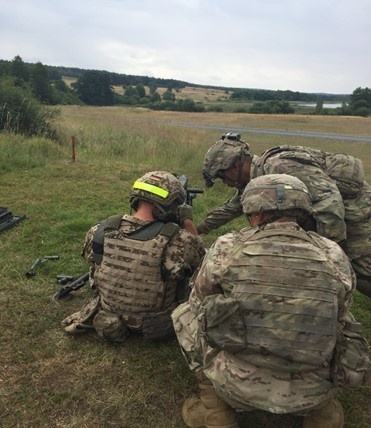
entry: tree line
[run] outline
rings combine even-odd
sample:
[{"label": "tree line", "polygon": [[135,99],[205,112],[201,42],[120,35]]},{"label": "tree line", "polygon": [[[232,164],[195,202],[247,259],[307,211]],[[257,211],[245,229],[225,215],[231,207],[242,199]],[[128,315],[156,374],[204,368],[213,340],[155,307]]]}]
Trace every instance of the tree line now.
[{"label": "tree line", "polygon": [[[20,56],[16,56],[12,61],[0,61],[0,77],[1,81],[7,80],[19,89],[29,89],[37,100],[47,105],[68,104],[83,104],[99,106],[124,105],[144,105],[149,108],[155,109],[185,111],[204,111],[203,106],[192,99],[182,99],[176,100],[174,94],[188,83],[171,79],[155,79],[147,77],[121,75],[104,71],[92,70],[68,69],[61,67],[46,66],[39,62],[35,64],[25,64]],[[70,87],[63,81],[63,76],[72,77],[78,79]],[[166,84],[167,90],[162,96],[158,93],[157,88]],[[116,92],[112,86],[122,86],[124,92],[123,96]]]},{"label": "tree line", "polygon": [[[12,61],[0,60],[0,130],[9,130],[30,135],[40,134],[53,136],[53,129],[50,124],[57,114],[57,110],[50,109],[54,105],[69,104],[101,106],[121,105],[144,106],[151,109],[193,112],[202,112],[206,110],[203,104],[190,98],[177,98],[178,92],[186,86],[199,87],[199,85],[172,79],[158,79],[145,76],[139,76],[73,68],[47,66],[39,62],[33,64],[25,63],[18,54]],[[333,114],[367,116],[371,115],[371,89],[358,87],[351,95],[311,94],[289,91],[278,91],[254,89],[238,89],[207,86],[211,89],[224,89],[226,93],[231,92],[230,101],[244,101],[253,102],[247,113],[282,114],[291,114],[296,112],[289,101],[317,102],[313,114]],[[323,101],[342,101],[342,107],[329,111],[323,108]],[[77,80],[69,86],[63,81],[64,76],[72,77]],[[123,95],[114,90],[114,86],[122,86]],[[222,111],[221,107],[214,105],[207,110]],[[158,91],[159,87],[168,89],[160,95]]]}]

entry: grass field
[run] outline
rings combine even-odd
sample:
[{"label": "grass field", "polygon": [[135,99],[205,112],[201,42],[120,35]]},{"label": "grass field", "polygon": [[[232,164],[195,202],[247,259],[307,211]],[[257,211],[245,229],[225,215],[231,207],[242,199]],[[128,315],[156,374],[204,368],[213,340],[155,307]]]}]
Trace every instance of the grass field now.
[{"label": "grass field", "polygon": [[[241,128],[251,127],[309,131],[371,136],[371,118],[303,116],[272,116],[213,113],[200,114],[150,111],[141,109],[63,106],[57,124],[61,137],[59,142],[38,138],[27,139],[9,134],[0,134],[1,155],[0,160],[0,206],[5,206],[16,215],[24,214],[28,217],[14,228],[0,234],[1,263],[0,268],[1,340],[0,373],[0,427],[84,427],[160,428],[183,427],[180,411],[184,399],[196,391],[195,381],[180,353],[176,340],[158,344],[145,344],[139,337],[130,337],[124,345],[116,346],[102,342],[94,335],[68,337],[60,326],[61,319],[81,308],[90,295],[88,286],[81,288],[70,301],[54,301],[53,296],[58,289],[56,274],[80,275],[88,269],[79,255],[85,234],[92,225],[111,214],[129,211],[128,196],[132,183],[137,177],[150,170],[160,169],[187,174],[191,187],[204,188],[201,172],[203,156],[210,144],[219,138],[222,132],[209,129],[180,127],[171,123],[182,122]],[[367,179],[371,183],[371,152],[369,144],[316,139],[283,137],[250,133],[242,136],[250,143],[252,151],[258,154],[267,148],[279,144],[305,145],[330,151],[344,151],[361,158],[364,163]],[[346,428],[371,428],[370,402],[371,398],[371,384],[369,379],[360,389],[341,392],[339,396],[346,413]],[[274,416],[257,411],[238,415],[241,428],[268,427],[301,427],[301,419],[288,416]],[[218,206],[234,191],[218,184],[194,199],[194,216],[197,224],[212,207]],[[364,325],[367,338],[371,340],[371,301],[355,291],[353,313]],[[207,236],[205,244],[210,245],[218,235],[246,225],[242,217]],[[47,261],[40,266],[35,277],[27,278],[25,274],[36,259],[47,255],[58,255],[60,259]],[[76,160],[72,161],[71,136],[76,136]]]}]

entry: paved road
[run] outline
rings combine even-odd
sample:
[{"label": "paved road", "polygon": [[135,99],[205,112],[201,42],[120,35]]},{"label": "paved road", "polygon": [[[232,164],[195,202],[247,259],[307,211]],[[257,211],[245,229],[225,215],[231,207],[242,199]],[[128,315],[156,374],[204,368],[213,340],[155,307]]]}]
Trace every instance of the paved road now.
[{"label": "paved road", "polygon": [[295,137],[297,137],[327,139],[342,141],[355,142],[371,142],[371,136],[367,136],[340,134],[334,134],[313,132],[297,131],[293,131],[276,129],[254,128],[233,127],[227,126],[217,125],[197,124],[193,123],[181,122],[169,121],[171,122],[162,122],[170,125],[181,126],[195,128],[203,128],[219,130],[226,132],[231,131],[236,132],[277,135]]}]

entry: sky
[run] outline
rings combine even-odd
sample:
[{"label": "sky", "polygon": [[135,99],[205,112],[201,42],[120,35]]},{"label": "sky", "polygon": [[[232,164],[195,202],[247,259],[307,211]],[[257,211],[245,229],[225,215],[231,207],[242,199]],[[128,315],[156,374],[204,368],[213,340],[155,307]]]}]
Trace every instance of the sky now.
[{"label": "sky", "polygon": [[320,93],[350,94],[357,88],[371,87],[371,0],[61,0],[0,0],[0,59],[11,60],[18,54],[25,62],[112,72],[179,80],[197,84],[236,88],[252,88]]}]

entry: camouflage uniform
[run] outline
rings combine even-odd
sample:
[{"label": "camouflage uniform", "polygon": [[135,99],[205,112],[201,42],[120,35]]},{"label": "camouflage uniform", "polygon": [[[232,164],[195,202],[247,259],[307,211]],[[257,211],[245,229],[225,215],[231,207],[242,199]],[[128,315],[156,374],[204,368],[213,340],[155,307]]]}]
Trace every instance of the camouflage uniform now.
[{"label": "camouflage uniform", "polygon": [[[75,334],[93,327],[101,337],[111,341],[125,341],[129,331],[140,331],[147,339],[159,339],[171,336],[173,332],[170,313],[179,303],[186,300],[189,294],[189,278],[198,266],[205,251],[202,239],[189,233],[172,222],[166,221],[145,221],[129,215],[113,216],[92,227],[87,233],[83,247],[82,256],[91,265],[90,272],[91,284],[97,295],[80,311],[63,320],[62,324],[68,333]],[[184,200],[185,193],[179,181],[169,173],[155,171],[147,174],[134,183],[131,200],[132,207],[136,209],[139,200],[144,200],[159,208],[163,214],[174,212]]]},{"label": "camouflage uniform", "polygon": [[[230,233],[220,237],[212,246],[205,257],[197,275],[193,280],[189,301],[177,307],[172,316],[175,329],[182,351],[191,369],[196,372],[202,370],[213,385],[218,395],[236,410],[249,410],[256,408],[275,413],[288,413],[305,414],[316,409],[333,398],[338,390],[336,353],[342,342],[340,338],[346,325],[355,323],[349,310],[355,285],[355,277],[351,266],[345,254],[337,244],[313,232],[306,232],[295,222],[273,222],[261,227],[247,228],[237,233]],[[355,375],[354,385],[359,384],[367,369],[367,345],[362,337],[363,352],[356,351],[355,373],[363,363],[361,376]],[[262,210],[266,210],[264,203],[270,204],[269,197],[264,196]],[[303,208],[299,201],[294,207]],[[250,197],[251,204],[257,202]]]},{"label": "camouflage uniform", "polygon": [[[305,183],[310,193],[313,204],[313,229],[321,235],[341,244],[351,261],[357,276],[371,278],[371,188],[364,180],[362,163],[358,159],[344,154],[328,153],[319,150],[298,146],[279,146],[268,150],[260,156],[252,156],[250,179],[269,174],[288,174],[297,177]],[[201,233],[206,233],[223,225],[242,214],[242,208],[240,200],[242,190],[237,190],[234,196],[221,207],[211,211],[197,229]],[[212,161],[205,158],[209,169]],[[215,170],[219,158],[214,158]],[[227,154],[220,153],[220,158]]]}]

